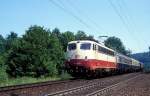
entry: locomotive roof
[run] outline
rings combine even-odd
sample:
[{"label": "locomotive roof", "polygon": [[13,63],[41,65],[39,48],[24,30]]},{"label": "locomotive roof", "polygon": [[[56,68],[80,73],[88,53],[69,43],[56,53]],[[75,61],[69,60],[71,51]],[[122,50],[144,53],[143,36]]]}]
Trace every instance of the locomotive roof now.
[{"label": "locomotive roof", "polygon": [[94,41],[88,40],[77,40],[75,41],[71,41],[67,44],[73,43],[82,42],[88,42],[94,44],[95,43],[107,49],[115,52],[114,50],[107,47],[102,43]]},{"label": "locomotive roof", "polygon": [[137,62],[141,62],[137,60],[133,58],[132,59],[131,57],[132,61]]},{"label": "locomotive roof", "polygon": [[120,53],[117,53],[118,56],[123,57],[129,59],[130,59],[135,62],[140,62],[140,61],[134,58],[130,57],[127,56]]},{"label": "locomotive roof", "polygon": [[76,41],[72,41],[68,42],[71,43],[84,42],[88,42],[93,43],[93,42],[97,43],[95,41],[87,40],[77,40]]},{"label": "locomotive roof", "polygon": [[123,57],[128,59],[132,59],[132,58],[122,54],[117,52],[117,54],[116,55],[120,57]]}]

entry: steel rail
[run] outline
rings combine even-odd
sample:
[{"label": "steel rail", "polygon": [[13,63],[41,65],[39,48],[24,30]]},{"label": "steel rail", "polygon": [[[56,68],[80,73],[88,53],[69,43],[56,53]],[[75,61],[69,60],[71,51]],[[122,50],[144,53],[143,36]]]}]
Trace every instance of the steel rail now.
[{"label": "steel rail", "polygon": [[[14,85],[10,86],[0,87],[0,92],[11,91],[12,90],[16,90],[28,88],[36,87],[41,86],[45,86],[54,84],[58,84],[70,82],[77,81],[75,80],[58,80],[56,81],[48,81],[42,82],[32,83],[26,84]],[[77,78],[77,80],[78,80],[78,79]]]},{"label": "steel rail", "polygon": [[126,80],[112,85],[99,90],[92,93],[85,95],[88,96],[101,96],[105,93],[110,91],[117,87],[119,87],[124,84],[125,84],[130,81],[140,76],[141,76],[141,74],[139,75],[134,77]]},{"label": "steel rail", "polygon": [[[83,90],[85,90],[96,86],[100,86],[103,82],[98,82],[94,83],[90,83],[90,84],[77,87],[65,90],[56,92],[54,93],[47,94],[44,96],[63,96],[73,93]],[[118,83],[117,82],[117,84],[118,84]],[[89,96],[90,96],[90,95],[89,94]],[[91,94],[91,96],[92,96],[92,95]]]},{"label": "steel rail", "polygon": [[81,86],[74,88],[66,90],[61,91],[54,93],[44,95],[46,96],[62,96],[75,92],[82,90],[84,90],[98,85],[98,83],[93,83],[91,84],[86,85],[82,86]]}]

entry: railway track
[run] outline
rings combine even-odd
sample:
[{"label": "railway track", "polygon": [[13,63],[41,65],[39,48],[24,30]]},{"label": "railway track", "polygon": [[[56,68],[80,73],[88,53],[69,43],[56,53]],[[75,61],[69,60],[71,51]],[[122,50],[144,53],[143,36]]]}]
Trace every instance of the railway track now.
[{"label": "railway track", "polygon": [[107,96],[109,92],[115,90],[116,87],[120,87],[120,88],[124,86],[125,84],[126,86],[126,83],[142,75],[137,75],[139,76],[136,76],[132,78],[126,80],[115,84],[107,87],[94,92],[86,95],[87,96],[105,96],[103,95],[107,93]]},{"label": "railway track", "polygon": [[133,77],[131,77],[128,79],[124,81],[121,81],[116,83],[116,82],[110,86],[106,87],[105,82],[109,81],[113,82],[113,78],[111,81],[111,79],[104,82],[98,82],[92,83],[85,85],[70,89],[57,92],[49,94],[44,95],[47,96],[70,96],[70,95],[74,96],[78,96],[80,94],[76,95],[78,94],[74,95],[74,93],[82,92],[80,91],[88,90],[95,87],[101,86],[105,86],[105,88],[101,87],[101,89],[95,92],[91,93],[85,96],[99,96],[103,94],[101,93],[109,92],[107,91],[118,86],[121,84],[122,84],[135,78],[138,77],[138,76],[135,77],[131,78]]},{"label": "railway track", "polygon": [[22,94],[22,93],[25,94],[27,93],[26,89],[29,89],[28,92],[33,89],[36,88],[38,88],[44,86],[42,87],[46,86],[57,85],[59,84],[73,82],[78,80],[80,79],[73,79],[75,80],[69,79],[71,80],[64,80],[50,81],[43,82],[33,83],[28,84],[16,85],[8,86],[4,87],[0,87],[0,96],[4,96],[2,95],[5,94],[5,96],[9,96],[16,95],[14,96],[19,96],[21,95],[17,95],[18,91],[24,91],[22,92],[18,92]]},{"label": "railway track", "polygon": [[[95,88],[103,89],[104,87],[112,85],[118,83],[127,79],[127,78],[131,78],[137,75],[139,73],[130,73],[132,74],[128,74],[113,76],[97,79],[90,80],[78,79],[72,80],[54,81],[42,82],[38,83],[28,84],[13,86],[4,87],[0,87],[0,96],[69,96],[73,94],[75,95],[73,96],[81,96],[81,95],[75,93],[79,93],[89,91],[91,93],[95,91],[94,87]],[[86,94],[82,95],[82,96],[86,96],[84,95]],[[85,93],[87,94],[89,94],[89,93]],[[93,91],[90,90],[92,90],[93,88]]]},{"label": "railway track", "polygon": [[127,83],[124,87],[120,88],[115,88],[115,90],[111,92],[111,91],[108,93],[112,95],[110,96],[150,96],[150,74],[142,74],[142,76],[140,76],[140,77],[133,80],[129,82],[127,82]]},{"label": "railway track", "polygon": [[94,83],[90,84],[83,86],[78,87],[66,90],[61,91],[54,93],[44,95],[47,96],[59,96],[57,95],[62,96],[75,92],[80,91],[84,89],[84,90],[88,88],[95,87],[93,86],[97,85],[97,83]]}]

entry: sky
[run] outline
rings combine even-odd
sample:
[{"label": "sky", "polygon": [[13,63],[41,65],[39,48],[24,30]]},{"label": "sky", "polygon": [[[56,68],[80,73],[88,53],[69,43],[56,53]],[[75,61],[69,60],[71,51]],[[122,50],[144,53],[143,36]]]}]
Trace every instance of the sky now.
[{"label": "sky", "polygon": [[4,36],[5,37],[12,31],[16,32],[19,36],[21,36],[26,33],[25,32],[31,25],[35,25],[44,26],[45,28],[54,29],[55,27],[59,28],[61,32],[70,31],[74,32],[75,33],[79,30],[83,31],[87,34],[92,35],[96,38],[98,38],[98,36],[115,36],[120,38],[124,44],[126,48],[131,50],[134,53],[144,52],[148,51],[148,46],[150,46],[150,38],[149,40],[150,34],[150,0],[0,0],[0,34]]}]

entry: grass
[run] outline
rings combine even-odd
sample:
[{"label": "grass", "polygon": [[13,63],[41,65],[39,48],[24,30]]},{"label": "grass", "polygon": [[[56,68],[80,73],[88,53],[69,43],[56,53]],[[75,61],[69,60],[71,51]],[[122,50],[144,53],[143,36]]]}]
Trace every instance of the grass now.
[{"label": "grass", "polygon": [[34,83],[47,81],[62,80],[66,80],[72,77],[68,74],[66,73],[63,74],[59,76],[53,77],[42,77],[38,78],[30,77],[25,77],[11,78],[5,78],[4,80],[0,80],[0,87],[8,86],[15,85],[25,84]]},{"label": "grass", "polygon": [[17,78],[11,78],[10,80],[10,78],[2,82],[0,82],[0,87],[6,86],[17,85],[31,83],[35,83],[39,82],[50,81],[51,79],[51,81],[55,80],[59,80],[62,78],[54,77],[50,77],[40,78],[26,77],[21,77]]}]

